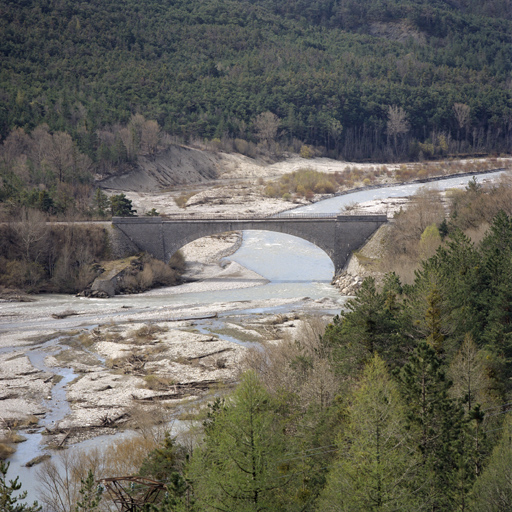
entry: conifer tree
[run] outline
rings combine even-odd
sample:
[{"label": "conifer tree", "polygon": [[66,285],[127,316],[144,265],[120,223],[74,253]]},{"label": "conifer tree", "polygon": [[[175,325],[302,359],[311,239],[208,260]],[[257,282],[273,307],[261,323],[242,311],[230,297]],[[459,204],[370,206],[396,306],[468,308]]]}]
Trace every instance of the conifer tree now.
[{"label": "conifer tree", "polygon": [[110,200],[111,208],[111,212],[113,216],[134,216],[137,212],[137,210],[133,210],[132,201],[125,196],[122,192],[121,194],[111,196]]},{"label": "conifer tree", "polygon": [[81,487],[79,491],[80,498],[76,505],[75,512],[95,512],[99,510],[99,506],[102,500],[103,488],[96,483],[92,470],[89,470],[86,478],[81,480]]},{"label": "conifer tree", "polygon": [[473,491],[473,501],[471,509],[474,512],[507,512],[512,510],[512,420],[509,416],[505,422],[501,437],[498,443],[493,450],[492,455],[480,478],[476,481]]},{"label": "conifer tree", "polygon": [[461,461],[462,450],[460,444],[463,421],[463,412],[458,402],[451,400],[448,396],[449,382],[445,377],[441,361],[434,348],[422,340],[411,356],[409,361],[402,369],[399,375],[403,397],[406,403],[408,424],[412,434],[416,441],[421,460],[421,467],[417,484],[424,502],[428,505],[429,510],[452,510],[456,492],[456,481]]},{"label": "conifer tree", "polygon": [[279,496],[290,483],[294,476],[287,453],[286,439],[281,424],[274,414],[272,399],[253,372],[248,372],[224,407],[217,409],[205,432],[205,441],[203,449],[196,449],[191,460],[188,475],[194,491],[194,496],[199,510],[208,511],[221,510],[243,512],[270,510],[276,511],[285,510],[285,500],[281,501]]},{"label": "conifer tree", "polygon": [[339,370],[343,374],[349,374],[355,369],[360,368],[378,352],[386,361],[398,363],[403,356],[401,349],[401,339],[398,333],[398,326],[400,321],[401,307],[397,297],[401,289],[397,276],[389,275],[386,280],[382,291],[378,291],[374,278],[365,279],[355,298],[350,300],[346,304],[347,310],[335,317],[332,323],[328,325],[323,337],[323,342],[331,348]]},{"label": "conifer tree", "polygon": [[17,477],[13,480],[6,481],[6,475],[10,464],[0,461],[0,510],[3,512],[40,512],[42,509],[35,500],[32,505],[21,503],[27,496],[26,490],[17,496],[12,495],[21,489],[22,485],[19,481],[19,477]]},{"label": "conifer tree", "polygon": [[416,501],[413,482],[418,460],[410,435],[407,430],[405,411],[399,393],[397,385],[387,372],[384,361],[376,354],[365,367],[361,381],[353,394],[348,413],[348,424],[337,440],[338,450],[338,457],[331,468],[327,478],[327,484],[320,497],[317,510],[324,512],[342,512],[401,511],[420,510],[421,504]]}]

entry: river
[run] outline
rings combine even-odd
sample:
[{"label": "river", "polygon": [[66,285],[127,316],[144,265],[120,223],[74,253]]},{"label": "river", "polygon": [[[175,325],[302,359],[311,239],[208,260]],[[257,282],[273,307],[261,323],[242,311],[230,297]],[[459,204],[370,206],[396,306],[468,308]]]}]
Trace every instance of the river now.
[{"label": "river", "polygon": [[[286,298],[285,305],[271,305],[237,311],[242,314],[271,313],[291,307],[289,303],[302,305],[308,311],[304,298],[316,299],[329,298],[338,303],[337,310],[328,311],[333,314],[341,308],[345,299],[330,284],[334,270],[332,262],[324,252],[309,242],[284,234],[259,231],[246,231],[243,235],[243,242],[239,250],[228,258],[266,278],[269,282],[265,285],[247,288],[191,293],[176,293],[176,288],[167,294],[164,290],[156,295],[146,294],[114,297],[110,299],[91,299],[62,295],[49,295],[37,297],[36,302],[0,304],[0,337],[14,331],[32,333],[40,329],[56,329],[56,324],[50,313],[59,310],[81,310],[81,315],[59,320],[58,329],[64,331],[81,326],[94,325],[100,322],[121,322],[138,315],[148,315],[163,308],[179,308],[185,305],[202,305],[248,301],[267,301]],[[423,184],[412,184],[360,191],[335,197],[293,210],[298,213],[339,213],[348,205],[392,197],[403,197],[412,195],[421,187],[444,189],[465,186],[472,177],[459,177]],[[36,368],[61,375],[62,379],[53,389],[51,396],[45,405],[51,411],[41,423],[41,428],[50,421],[57,421],[67,414],[69,407],[65,399],[66,384],[74,378],[74,372],[68,368],[47,368],[43,359],[53,351],[61,349],[53,340],[26,352],[31,362]],[[23,487],[29,491],[29,500],[35,499],[35,469],[23,467],[25,463],[41,453],[42,429],[26,436],[28,440],[19,445],[17,453],[10,459],[9,477],[20,475]],[[475,176],[477,181],[497,179],[503,172]],[[20,349],[21,347],[2,346],[0,352],[4,353]],[[222,313],[218,321],[222,322]]]}]

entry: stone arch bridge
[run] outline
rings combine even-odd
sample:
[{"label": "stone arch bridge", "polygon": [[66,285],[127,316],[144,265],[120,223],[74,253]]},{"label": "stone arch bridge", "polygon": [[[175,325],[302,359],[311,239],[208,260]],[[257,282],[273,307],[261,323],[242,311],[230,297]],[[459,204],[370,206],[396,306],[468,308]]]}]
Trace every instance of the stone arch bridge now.
[{"label": "stone arch bridge", "polygon": [[167,262],[173,254],[185,245],[199,238],[228,231],[259,230],[286,233],[307,240],[322,249],[333,261],[336,272],[341,271],[347,262],[352,252],[362,246],[369,236],[388,220],[386,215],[347,215],[325,214],[282,214],[272,217],[234,217],[226,218],[213,216],[147,217],[114,217],[112,223],[121,232],[139,249],[147,252],[157,258]]}]

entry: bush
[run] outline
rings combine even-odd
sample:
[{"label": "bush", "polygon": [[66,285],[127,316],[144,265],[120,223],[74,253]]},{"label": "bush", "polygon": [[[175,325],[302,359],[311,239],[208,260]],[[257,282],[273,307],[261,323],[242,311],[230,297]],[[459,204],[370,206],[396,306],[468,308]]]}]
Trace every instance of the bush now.
[{"label": "bush", "polygon": [[246,155],[248,151],[249,145],[249,144],[246,140],[237,138],[234,141],[234,146],[237,152]]},{"label": "bush", "polygon": [[300,157],[307,159],[311,159],[314,155],[312,147],[307,145],[303,145],[300,150]]},{"label": "bush", "polygon": [[180,208],[186,208],[186,204],[189,199],[197,193],[196,191],[191,191],[193,192],[183,193],[179,196],[174,198],[176,205]]},{"label": "bush", "polygon": [[306,168],[284,175],[278,181],[266,185],[265,190],[265,194],[269,197],[281,197],[286,200],[293,194],[298,197],[304,197],[308,199],[312,199],[315,193],[324,194],[334,193],[338,188],[338,182],[339,176],[331,175]]},{"label": "bush", "polygon": [[132,262],[132,268],[123,277],[119,284],[119,291],[126,293],[139,293],[158,286],[172,286],[177,284],[180,273],[177,269],[173,268],[163,262],[148,255],[144,255],[143,257]]},{"label": "bush", "polygon": [[0,442],[0,460],[5,460],[15,453],[15,449],[10,446],[9,445],[2,442]]}]

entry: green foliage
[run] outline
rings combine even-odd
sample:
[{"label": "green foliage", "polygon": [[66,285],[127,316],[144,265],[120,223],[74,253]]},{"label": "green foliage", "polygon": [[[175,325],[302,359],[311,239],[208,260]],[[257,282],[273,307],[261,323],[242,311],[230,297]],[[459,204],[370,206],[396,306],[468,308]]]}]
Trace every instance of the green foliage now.
[{"label": "green foliage", "polygon": [[80,497],[75,509],[75,512],[92,512],[99,511],[100,504],[102,500],[103,488],[96,483],[92,470],[89,470],[86,479],[81,479],[81,487],[79,491]]},{"label": "green foliage", "polygon": [[144,461],[140,469],[140,475],[146,477],[162,482],[166,484],[166,496],[164,501],[155,509],[163,512],[167,510],[173,510],[178,505],[188,489],[188,485],[183,475],[183,469],[187,456],[183,447],[177,444],[167,431],[164,440],[161,446],[152,451]]},{"label": "green foliage", "polygon": [[333,322],[328,325],[323,336],[323,342],[332,348],[333,355],[340,372],[345,375],[349,375],[367,362],[377,353],[392,365],[399,365],[403,360],[404,355],[401,351],[401,337],[398,332],[398,328],[401,321],[400,284],[395,276],[389,276],[384,287],[381,291],[377,290],[374,278],[365,279],[355,298],[347,301],[346,306],[347,310],[334,318]]},{"label": "green foliage", "polygon": [[450,383],[445,377],[442,362],[434,349],[425,342],[420,342],[407,363],[401,370],[399,377],[408,412],[407,417],[409,427],[417,444],[422,463],[417,482],[422,501],[433,509],[449,510],[454,508],[456,483],[461,460],[462,409],[459,404],[448,397]]},{"label": "green foliage", "polygon": [[202,510],[219,510],[256,511],[271,509],[277,511],[286,509],[279,499],[280,492],[288,486],[293,477],[292,461],[287,455],[287,446],[281,423],[274,414],[272,398],[265,390],[254,373],[245,373],[241,382],[225,406],[219,406],[213,409],[205,433],[205,446],[194,452],[188,474],[194,489],[194,494]]},{"label": "green foliage", "polygon": [[16,496],[12,495],[15,493],[22,487],[18,477],[13,480],[6,481],[6,475],[10,464],[0,461],[0,510],[3,512],[39,512],[43,509],[35,502],[31,505],[21,503],[26,497],[26,491]]},{"label": "green foliage", "polygon": [[491,457],[485,470],[482,475],[477,481],[474,488],[474,496],[471,510],[475,512],[504,512],[512,509],[512,483],[511,479],[512,469],[512,444],[511,440],[512,434],[512,422],[509,416],[505,422],[500,439],[494,449]]},{"label": "green foliage", "polygon": [[319,501],[319,511],[366,511],[389,510],[399,511],[418,510],[421,503],[415,495],[412,483],[418,464],[410,433],[406,427],[405,409],[401,401],[397,385],[389,375],[382,359],[375,355],[365,366],[361,380],[354,392],[348,412],[348,423],[337,439],[338,457],[331,467],[324,490]]},{"label": "green foliage", "polygon": [[119,217],[128,216],[134,216],[137,211],[133,209],[132,205],[132,201],[126,197],[124,193],[119,194],[111,196],[110,199],[111,210],[112,216],[121,216]]},{"label": "green foliage", "polygon": [[[4,95],[0,112],[0,137],[4,138],[16,126],[29,131],[46,122],[52,131],[70,133],[82,152],[102,167],[129,164],[143,146],[150,155],[155,145],[141,137],[141,124],[129,122],[134,111],[156,121],[163,130],[186,139],[231,137],[246,155],[260,134],[256,120],[260,113],[271,111],[280,118],[280,139],[292,146],[296,140],[348,158],[390,158],[390,135],[386,127],[390,105],[406,112],[410,127],[391,150],[400,158],[423,151],[424,157],[439,154],[448,143],[448,151],[502,151],[510,148],[510,93],[507,82],[512,66],[509,57],[511,22],[506,0],[464,1],[459,3],[393,0],[388,2],[319,0],[309,3],[297,0],[281,4],[272,0],[216,0],[209,2],[180,0],[164,4],[155,0],[145,0],[143,10],[137,2],[104,2],[93,0],[84,4],[65,0],[55,3],[32,0],[5,3],[1,24],[2,28],[0,86]],[[455,103],[470,107],[469,124],[464,124],[463,135],[452,110]],[[104,128],[120,124],[129,127],[106,138]],[[69,167],[57,169],[55,180],[64,179]]]},{"label": "green foliage", "polygon": [[94,194],[93,203],[95,209],[99,215],[103,217],[107,214],[107,210],[109,207],[109,199],[107,195],[100,189],[102,188],[97,188]]}]

